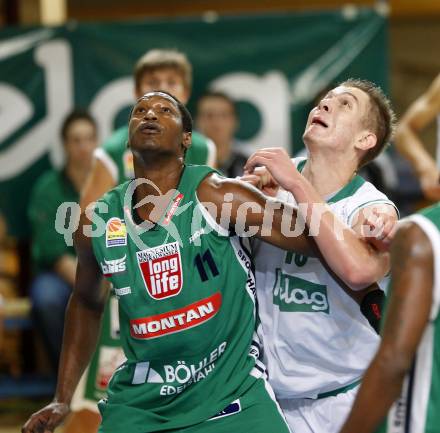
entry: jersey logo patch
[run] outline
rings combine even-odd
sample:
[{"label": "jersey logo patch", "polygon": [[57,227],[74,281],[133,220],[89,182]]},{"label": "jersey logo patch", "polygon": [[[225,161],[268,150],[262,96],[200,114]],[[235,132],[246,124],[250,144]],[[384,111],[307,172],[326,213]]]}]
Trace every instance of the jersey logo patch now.
[{"label": "jersey logo patch", "polygon": [[276,271],[276,280],[273,289],[273,304],[279,306],[280,311],[287,312],[321,312],[329,314],[329,305],[326,286],[308,281],[282,272],[279,268]]},{"label": "jersey logo patch", "polygon": [[109,277],[113,275],[114,274],[121,273],[126,271],[126,256],[125,254],[123,258],[112,260],[106,260],[104,257],[104,263],[100,262],[100,264],[102,271],[104,277]]},{"label": "jersey logo patch", "polygon": [[114,291],[117,298],[133,293],[131,291],[131,287],[127,286],[129,287],[118,288],[114,288]]},{"label": "jersey logo patch", "polygon": [[150,339],[160,337],[189,329],[200,325],[206,322],[216,315],[220,309],[222,301],[221,293],[217,292],[209,297],[196,302],[179,309],[148,317],[130,320],[130,333],[133,338],[140,339]]},{"label": "jersey logo patch", "polygon": [[179,205],[184,196],[183,194],[179,193],[174,199],[169,210],[166,215],[163,221],[162,225],[166,226],[167,224],[168,226]]},{"label": "jersey logo patch", "polygon": [[125,246],[127,245],[127,232],[125,222],[119,218],[113,217],[108,220],[106,226],[106,247]]},{"label": "jersey logo patch", "polygon": [[182,289],[183,283],[183,278],[180,251],[178,241],[153,248],[137,252],[137,259],[145,285],[150,296],[154,299],[159,300],[178,295]]},{"label": "jersey logo patch", "polygon": [[208,420],[208,421],[225,417],[241,412],[241,406],[240,399],[238,399],[234,401],[223,410]]}]

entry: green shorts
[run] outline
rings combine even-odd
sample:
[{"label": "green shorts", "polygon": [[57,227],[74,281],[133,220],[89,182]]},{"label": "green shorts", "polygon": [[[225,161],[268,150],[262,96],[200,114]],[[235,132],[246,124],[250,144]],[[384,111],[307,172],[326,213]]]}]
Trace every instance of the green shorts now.
[{"label": "green shorts", "polygon": [[264,379],[258,379],[252,387],[241,397],[232,403],[220,413],[205,422],[183,429],[168,431],[165,433],[289,433],[290,431],[279,406],[275,399],[272,389]]},{"label": "green shorts", "polygon": [[[221,412],[204,422],[180,429],[165,430],[161,430],[160,433],[292,433],[287,424],[279,406],[275,399],[272,389],[266,381],[260,378],[255,380],[254,384],[239,398],[231,403]],[[105,433],[107,431],[100,426],[98,433]],[[194,402],[194,406],[197,407],[197,402]],[[131,433],[126,431],[119,433]],[[112,433],[116,431],[112,429]]]}]

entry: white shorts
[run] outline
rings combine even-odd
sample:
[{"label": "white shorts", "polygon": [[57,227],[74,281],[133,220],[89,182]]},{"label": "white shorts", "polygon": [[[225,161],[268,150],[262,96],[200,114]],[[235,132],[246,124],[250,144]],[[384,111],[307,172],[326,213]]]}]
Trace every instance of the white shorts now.
[{"label": "white shorts", "polygon": [[293,433],[338,433],[347,417],[354,402],[354,401],[360,385],[348,391],[329,397],[318,399],[278,399],[279,403],[289,425]]}]

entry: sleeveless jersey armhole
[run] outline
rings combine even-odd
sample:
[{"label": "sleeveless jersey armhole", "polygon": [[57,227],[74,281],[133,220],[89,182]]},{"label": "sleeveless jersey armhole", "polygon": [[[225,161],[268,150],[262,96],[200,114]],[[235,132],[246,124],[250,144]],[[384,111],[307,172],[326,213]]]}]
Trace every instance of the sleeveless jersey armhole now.
[{"label": "sleeveless jersey armhole", "polygon": [[405,221],[411,221],[418,225],[424,232],[430,241],[432,246],[434,266],[433,300],[431,310],[430,319],[435,320],[438,316],[440,305],[440,233],[434,224],[427,218],[422,215],[414,215],[405,219]]},{"label": "sleeveless jersey armhole", "polygon": [[228,236],[230,235],[229,231],[218,224],[206,208],[199,199],[197,193],[195,193],[195,197],[197,202],[197,206],[201,213],[203,217],[209,225],[218,235],[223,236]]}]

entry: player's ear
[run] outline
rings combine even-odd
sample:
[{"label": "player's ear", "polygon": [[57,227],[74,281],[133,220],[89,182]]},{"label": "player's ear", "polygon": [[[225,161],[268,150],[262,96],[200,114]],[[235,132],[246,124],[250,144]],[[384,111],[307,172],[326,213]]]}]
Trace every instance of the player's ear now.
[{"label": "player's ear", "polygon": [[190,132],[184,132],[183,135],[182,139],[182,143],[185,149],[187,149],[190,147],[192,139],[192,133]]},{"label": "player's ear", "polygon": [[364,130],[359,136],[355,146],[358,149],[363,150],[367,150],[372,148],[376,145],[377,141],[377,137],[376,136],[373,132]]}]

